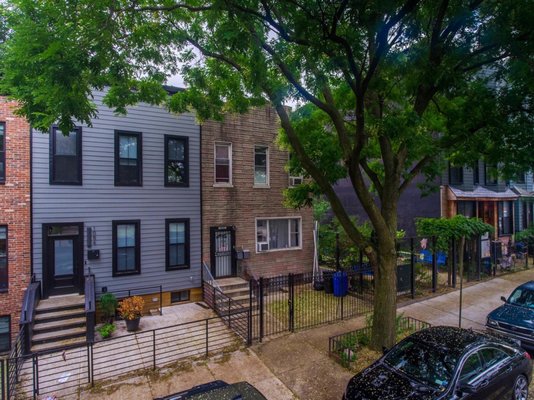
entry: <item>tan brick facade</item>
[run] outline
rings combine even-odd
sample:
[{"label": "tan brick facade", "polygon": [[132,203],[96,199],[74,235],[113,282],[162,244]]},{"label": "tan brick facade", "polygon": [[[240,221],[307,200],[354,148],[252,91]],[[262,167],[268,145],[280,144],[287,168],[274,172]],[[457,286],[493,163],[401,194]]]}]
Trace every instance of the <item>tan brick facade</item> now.
[{"label": "tan brick facade", "polygon": [[17,333],[21,307],[24,291],[29,284],[31,271],[30,230],[30,128],[26,120],[15,115],[14,110],[16,104],[0,96],[0,122],[5,123],[5,158],[6,164],[5,183],[0,183],[0,225],[7,225],[8,229],[8,290],[0,293],[0,316],[11,315],[11,333],[14,338]]},{"label": "tan brick facade", "polygon": [[[292,272],[311,271],[313,259],[313,223],[312,210],[308,208],[298,210],[285,208],[283,204],[283,190],[288,187],[289,179],[285,166],[288,160],[288,153],[279,149],[275,142],[279,127],[279,121],[275,111],[269,108],[254,109],[244,115],[227,116],[223,123],[208,121],[202,125],[202,155],[201,159],[202,177],[202,194],[203,260],[210,264],[210,227],[235,226],[235,247],[250,250],[250,259],[237,261],[238,274],[257,277],[262,276],[270,276]],[[301,229],[301,248],[256,252],[256,218],[297,217],[302,218]],[[214,146],[216,142],[232,143],[232,187],[214,187]],[[255,146],[269,146],[269,187],[254,187],[254,154]]]}]

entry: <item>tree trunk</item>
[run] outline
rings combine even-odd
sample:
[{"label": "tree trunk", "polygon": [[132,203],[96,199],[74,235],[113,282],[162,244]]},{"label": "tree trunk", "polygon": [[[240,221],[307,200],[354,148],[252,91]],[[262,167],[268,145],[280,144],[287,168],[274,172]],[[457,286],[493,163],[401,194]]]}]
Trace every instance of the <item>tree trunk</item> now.
[{"label": "tree trunk", "polygon": [[373,323],[371,343],[371,348],[381,351],[384,347],[390,349],[396,342],[396,330],[395,323],[396,319],[397,283],[397,257],[395,245],[395,234],[388,231],[387,238],[382,237],[378,244],[377,255],[377,265],[373,265],[375,281]]},{"label": "tree trunk", "polygon": [[464,264],[464,259],[465,239],[465,235],[460,238],[458,253],[458,265],[460,278],[460,282],[459,305],[459,327],[461,328],[462,317],[463,295],[463,286]]}]

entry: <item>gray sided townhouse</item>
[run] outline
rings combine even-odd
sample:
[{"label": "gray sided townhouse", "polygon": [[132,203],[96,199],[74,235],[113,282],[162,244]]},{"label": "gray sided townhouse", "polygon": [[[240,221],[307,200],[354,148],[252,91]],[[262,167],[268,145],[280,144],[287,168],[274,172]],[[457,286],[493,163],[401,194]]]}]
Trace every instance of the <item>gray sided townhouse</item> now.
[{"label": "gray sided townhouse", "polygon": [[[52,126],[48,135],[34,130],[32,134],[33,272],[41,284],[43,297],[83,291],[84,274],[94,274],[97,293],[112,292],[124,298],[129,289],[143,288],[142,293],[158,293],[161,284],[163,305],[183,301],[201,299],[201,244],[200,129],[193,114],[171,114],[163,108],[142,103],[128,108],[126,115],[117,115],[101,102],[105,93],[96,91],[93,95],[98,108],[98,117],[92,120],[92,126],[79,126],[67,136]],[[144,300],[153,301],[159,296],[148,295]]]},{"label": "gray sided townhouse", "polygon": [[505,243],[511,240],[513,234],[527,228],[534,223],[534,191],[532,173],[521,173],[512,181],[507,181],[500,177],[496,166],[479,161],[472,166],[466,166],[458,167],[450,165],[442,177],[443,185],[441,189],[442,216],[449,217],[460,214],[470,217],[477,217],[494,227],[493,239],[498,239]]}]

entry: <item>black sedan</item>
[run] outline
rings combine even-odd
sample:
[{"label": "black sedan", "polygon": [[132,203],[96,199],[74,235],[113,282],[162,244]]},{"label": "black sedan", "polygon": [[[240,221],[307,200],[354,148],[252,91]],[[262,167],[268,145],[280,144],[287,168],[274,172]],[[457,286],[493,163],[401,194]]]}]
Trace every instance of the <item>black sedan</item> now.
[{"label": "black sedan", "polygon": [[157,398],[153,400],[267,400],[256,388],[247,382],[241,382],[230,384],[220,380],[207,383],[201,385],[195,386],[190,389],[177,393],[163,397]]},{"label": "black sedan", "polygon": [[451,327],[433,327],[415,333],[400,342],[375,363],[350,380],[343,398],[345,400],[457,400],[461,399],[502,400],[527,400],[532,370],[532,362],[528,353],[513,343],[499,338],[475,331]]}]

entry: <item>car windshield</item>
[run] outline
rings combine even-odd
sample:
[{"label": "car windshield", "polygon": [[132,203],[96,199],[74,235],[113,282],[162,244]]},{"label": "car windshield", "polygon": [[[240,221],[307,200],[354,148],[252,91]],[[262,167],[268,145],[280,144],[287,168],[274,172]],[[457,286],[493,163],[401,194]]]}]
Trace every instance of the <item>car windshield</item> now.
[{"label": "car windshield", "polygon": [[456,361],[443,350],[429,347],[423,343],[409,339],[406,339],[393,348],[386,356],[384,361],[392,368],[398,370],[422,383],[435,388],[442,388],[447,386],[451,379]]},{"label": "car windshield", "polygon": [[534,307],[534,291],[523,288],[518,288],[512,293],[508,300],[508,303],[514,305],[525,307],[533,309]]}]

